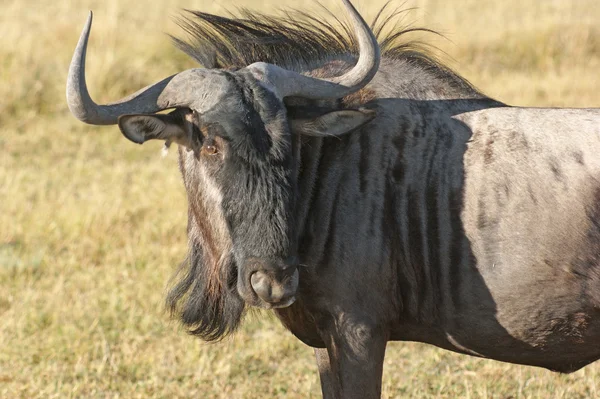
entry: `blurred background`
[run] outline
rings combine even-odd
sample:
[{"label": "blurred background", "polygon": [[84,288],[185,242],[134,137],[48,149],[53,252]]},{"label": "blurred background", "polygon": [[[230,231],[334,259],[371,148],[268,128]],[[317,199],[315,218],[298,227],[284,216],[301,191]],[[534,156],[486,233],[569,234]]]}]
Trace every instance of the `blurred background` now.
[{"label": "blurred background", "polygon": [[[0,4],[0,398],[147,398],[218,398],[321,397],[312,351],[294,338],[268,313],[250,314],[239,333],[221,343],[207,344],[188,336],[164,311],[165,286],[186,253],[186,201],[173,150],[167,158],[160,158],[160,142],[137,146],[123,139],[116,127],[89,127],[75,120],[68,112],[64,97],[64,85],[71,54],[90,8],[96,13],[88,55],[88,83],[92,97],[101,103],[114,99],[195,64],[171,45],[167,34],[183,34],[172,20],[182,7],[223,14],[242,6],[275,14],[285,1],[115,0],[3,0]],[[441,59],[490,96],[513,105],[600,107],[600,8],[595,0],[459,0],[409,0],[392,2],[391,6],[415,10],[404,14],[401,24],[427,27],[443,33],[445,40],[431,35],[421,37],[442,50]],[[473,358],[414,343],[390,343],[385,361],[383,398],[598,398],[600,365],[593,365],[566,377],[543,370]],[[355,5],[369,20],[383,4],[383,0],[355,0]],[[296,0],[292,7],[319,10],[314,1]],[[325,1],[334,10],[342,10],[335,0]]]}]

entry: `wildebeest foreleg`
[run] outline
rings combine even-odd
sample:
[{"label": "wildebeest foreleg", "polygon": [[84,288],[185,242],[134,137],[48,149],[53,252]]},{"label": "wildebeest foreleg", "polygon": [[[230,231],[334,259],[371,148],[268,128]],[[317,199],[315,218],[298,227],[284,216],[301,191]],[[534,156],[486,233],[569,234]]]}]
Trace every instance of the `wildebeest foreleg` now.
[{"label": "wildebeest foreleg", "polygon": [[336,398],[336,392],[342,391],[340,386],[339,388],[339,381],[334,375],[333,371],[331,368],[331,364],[327,348],[315,348],[315,357],[319,372],[323,398],[325,399]]},{"label": "wildebeest foreleg", "polygon": [[346,399],[359,398],[363,399],[380,398],[381,392],[381,383],[383,363],[387,338],[383,335],[363,326],[353,326],[352,331],[346,331],[342,334],[336,334],[327,341],[327,348],[315,348],[315,354],[320,376],[323,398],[328,399]]}]

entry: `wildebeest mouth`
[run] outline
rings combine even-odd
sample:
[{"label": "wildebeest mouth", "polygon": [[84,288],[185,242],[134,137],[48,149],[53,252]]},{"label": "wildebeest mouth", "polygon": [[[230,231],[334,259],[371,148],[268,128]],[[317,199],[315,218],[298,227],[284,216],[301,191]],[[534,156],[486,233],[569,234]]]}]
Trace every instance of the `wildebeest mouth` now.
[{"label": "wildebeest mouth", "polygon": [[[255,259],[248,259],[244,264],[244,268],[239,270],[236,263],[235,282],[236,294],[240,296],[244,301],[248,305],[264,309],[284,308],[295,303],[299,280],[299,274],[298,269],[295,263],[285,263],[274,261],[270,261]],[[228,289],[233,289],[234,279],[228,282]]]}]

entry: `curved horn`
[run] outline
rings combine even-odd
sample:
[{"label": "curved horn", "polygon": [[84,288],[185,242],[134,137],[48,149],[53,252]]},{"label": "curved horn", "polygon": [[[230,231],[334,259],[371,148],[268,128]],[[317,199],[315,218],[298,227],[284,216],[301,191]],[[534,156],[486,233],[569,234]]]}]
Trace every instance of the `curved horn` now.
[{"label": "curved horn", "polygon": [[118,101],[105,105],[98,105],[90,98],[85,79],[85,64],[87,44],[91,28],[93,13],[90,11],[86,24],[82,32],[73,56],[69,69],[66,92],[68,106],[72,114],[83,122],[96,125],[105,125],[116,124],[119,116],[126,114],[139,113],[154,113],[169,108],[188,105],[191,99],[183,97],[190,91],[190,82],[198,83],[196,79],[205,75],[202,69],[193,69],[171,76],[157,83],[148,86]]},{"label": "curved horn", "polygon": [[381,58],[379,45],[373,32],[349,0],[342,0],[351,17],[359,47],[359,58],[355,67],[341,77],[319,79],[310,77],[266,63],[254,63],[248,67],[256,78],[265,81],[271,85],[281,97],[295,96],[315,99],[324,98],[340,98],[359,90],[369,83],[378,70]]}]

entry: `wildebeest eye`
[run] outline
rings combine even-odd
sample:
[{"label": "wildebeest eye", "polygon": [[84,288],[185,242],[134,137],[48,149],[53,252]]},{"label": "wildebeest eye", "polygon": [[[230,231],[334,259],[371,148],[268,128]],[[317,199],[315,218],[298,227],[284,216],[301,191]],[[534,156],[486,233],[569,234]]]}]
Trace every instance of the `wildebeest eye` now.
[{"label": "wildebeest eye", "polygon": [[219,153],[218,149],[215,145],[211,143],[212,144],[205,144],[202,148],[202,152],[208,155],[215,155]]}]

